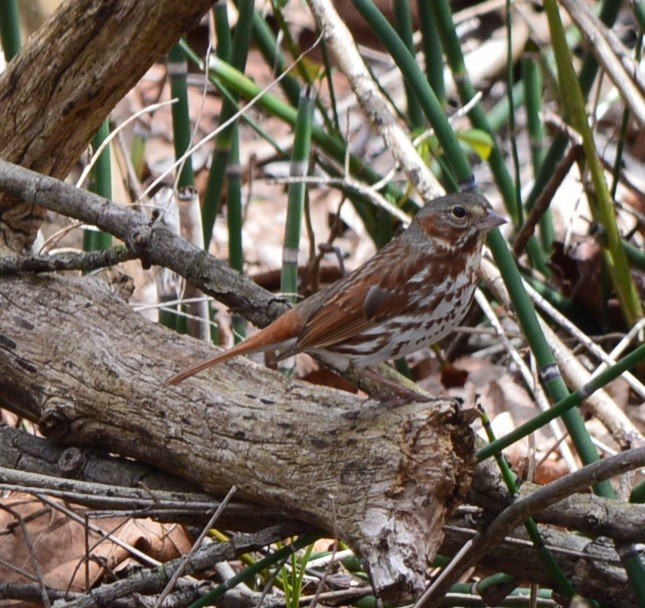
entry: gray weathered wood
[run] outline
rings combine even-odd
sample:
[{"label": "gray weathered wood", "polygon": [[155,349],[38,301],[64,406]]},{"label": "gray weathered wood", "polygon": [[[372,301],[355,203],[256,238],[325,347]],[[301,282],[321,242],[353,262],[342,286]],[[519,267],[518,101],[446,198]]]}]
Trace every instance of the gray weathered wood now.
[{"label": "gray weathered wood", "polygon": [[195,482],[211,493],[222,495],[236,484],[238,498],[276,507],[347,540],[367,562],[375,587],[388,602],[409,600],[422,589],[425,569],[441,541],[441,527],[449,510],[468,489],[473,442],[471,429],[452,402],[415,403],[394,409],[349,394],[287,379],[276,373],[243,360],[234,361],[177,387],[167,388],[162,382],[180,367],[213,351],[202,343],[175,334],[140,317],[107,284],[97,279],[49,275],[5,278],[0,284],[0,388],[10,409],[38,422],[45,437],[80,446],[91,446],[140,459]]}]

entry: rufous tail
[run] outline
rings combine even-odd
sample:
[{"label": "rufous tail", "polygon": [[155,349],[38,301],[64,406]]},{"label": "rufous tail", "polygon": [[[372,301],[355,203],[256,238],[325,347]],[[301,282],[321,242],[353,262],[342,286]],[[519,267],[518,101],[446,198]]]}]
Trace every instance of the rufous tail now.
[{"label": "rufous tail", "polygon": [[226,351],[196,363],[173,376],[166,381],[164,385],[175,385],[180,383],[189,377],[211,367],[237,356],[259,352],[270,349],[272,345],[265,345],[263,336],[261,337],[262,332],[258,332],[234,347]]}]

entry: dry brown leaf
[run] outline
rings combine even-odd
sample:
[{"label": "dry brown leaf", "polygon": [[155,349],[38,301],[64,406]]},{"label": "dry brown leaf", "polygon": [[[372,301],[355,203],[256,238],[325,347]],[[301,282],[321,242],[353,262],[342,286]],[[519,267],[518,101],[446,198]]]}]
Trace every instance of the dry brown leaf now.
[{"label": "dry brown leaf", "polygon": [[[0,510],[0,555],[5,563],[11,566],[0,564],[0,580],[6,583],[32,583],[37,580],[29,545],[31,545],[47,585],[59,589],[81,592],[98,584],[107,573],[123,567],[130,559],[130,553],[125,549],[91,531],[87,531],[90,560],[86,560],[86,530],[83,524],[73,521],[66,515],[30,495],[18,493],[13,493],[2,501],[5,509]],[[190,539],[181,526],[173,525],[163,525],[148,519],[137,519],[115,518],[97,519],[90,516],[89,522],[105,531],[112,532],[114,536],[156,560],[163,561],[178,557],[188,551],[191,545]],[[87,509],[76,507],[75,512],[82,517],[88,513]],[[22,518],[29,542],[25,538],[23,528],[14,514]]]}]

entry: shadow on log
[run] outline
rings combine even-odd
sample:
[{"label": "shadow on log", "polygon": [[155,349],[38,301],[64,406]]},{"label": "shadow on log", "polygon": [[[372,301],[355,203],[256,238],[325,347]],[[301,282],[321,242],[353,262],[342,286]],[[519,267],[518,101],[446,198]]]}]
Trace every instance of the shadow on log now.
[{"label": "shadow on log", "polygon": [[347,541],[366,562],[376,591],[387,604],[412,600],[423,588],[425,570],[442,540],[441,527],[447,515],[469,488],[474,438],[468,424],[470,416],[448,400],[389,409],[378,402],[292,380],[243,360],[236,360],[176,387],[166,388],[162,382],[187,363],[213,352],[207,345],[173,333],[140,317],[121,299],[114,287],[98,279],[48,275],[5,278],[0,284],[3,313],[0,320],[0,387],[9,409],[38,422],[43,435],[73,445],[94,447],[145,461],[198,484],[212,494],[223,495],[234,485],[239,489],[235,497],[282,510]]}]

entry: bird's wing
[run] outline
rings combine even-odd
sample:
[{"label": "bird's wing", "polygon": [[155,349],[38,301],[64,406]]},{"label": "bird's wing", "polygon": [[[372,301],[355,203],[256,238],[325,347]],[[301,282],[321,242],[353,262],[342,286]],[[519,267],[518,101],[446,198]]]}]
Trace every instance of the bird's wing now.
[{"label": "bird's wing", "polygon": [[[300,352],[317,348],[324,348],[342,342],[371,328],[396,315],[406,308],[410,300],[409,290],[405,288],[406,282],[419,272],[418,257],[406,254],[405,248],[400,245],[396,248],[387,246],[364,265],[343,279],[329,295],[325,302],[308,318],[296,343],[295,351]],[[384,268],[395,269],[385,274]]]}]

